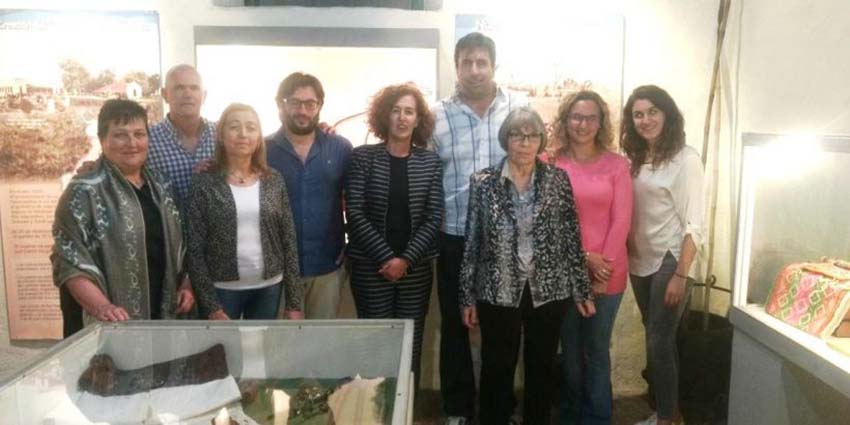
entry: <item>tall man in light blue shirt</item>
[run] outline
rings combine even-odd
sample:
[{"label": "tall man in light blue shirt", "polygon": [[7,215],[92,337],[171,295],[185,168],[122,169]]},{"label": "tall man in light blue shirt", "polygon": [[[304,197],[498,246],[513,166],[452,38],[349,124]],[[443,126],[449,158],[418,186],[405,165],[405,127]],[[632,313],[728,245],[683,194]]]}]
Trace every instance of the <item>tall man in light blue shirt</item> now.
[{"label": "tall man in light blue shirt", "polygon": [[475,389],[468,333],[461,320],[459,301],[458,280],[463,253],[470,176],[475,172],[499,163],[506,155],[498,140],[499,128],[510,111],[529,104],[527,98],[500,88],[493,80],[496,54],[494,41],[481,33],[470,33],[459,40],[455,47],[454,56],[458,81],[455,93],[450,97],[439,102],[432,110],[436,118],[436,126],[432,139],[432,146],[442,160],[444,175],[445,218],[440,238],[440,256],[438,262],[438,291],[441,312],[440,383],[447,424],[468,424],[474,415]]}]

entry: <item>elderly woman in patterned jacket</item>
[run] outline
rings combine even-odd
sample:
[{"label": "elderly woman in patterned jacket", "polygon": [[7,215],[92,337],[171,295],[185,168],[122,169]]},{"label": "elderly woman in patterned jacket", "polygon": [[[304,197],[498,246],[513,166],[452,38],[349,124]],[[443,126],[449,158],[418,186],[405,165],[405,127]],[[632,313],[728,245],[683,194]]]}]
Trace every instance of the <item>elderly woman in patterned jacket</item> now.
[{"label": "elderly woman in patterned jacket", "polygon": [[301,304],[304,290],[298,285],[299,269],[294,225],[283,178],[266,164],[266,153],[258,116],[254,109],[245,104],[232,104],[226,108],[217,124],[213,164],[209,169],[196,175],[191,186],[189,213],[189,272],[197,293],[201,316],[213,319],[273,319],[279,316],[291,319],[303,319]]},{"label": "elderly woman in patterned jacket", "polygon": [[466,228],[467,237],[461,271],[461,303],[464,323],[469,329],[480,324],[482,339],[480,397],[480,423],[499,425],[509,423],[513,406],[513,380],[521,333],[525,334],[524,347],[525,371],[524,424],[549,424],[550,396],[553,380],[553,365],[562,321],[571,298],[581,315],[587,317],[596,314],[582,248],[578,221],[569,178],[564,171],[541,162],[537,157],[546,145],[545,125],[532,108],[522,107],[510,113],[499,130],[498,138],[507,155],[501,164],[473,174],[470,180],[470,197]]},{"label": "elderly woman in patterned jacket", "polygon": [[351,286],[359,318],[414,318],[414,343],[412,367],[417,385],[419,381],[419,368],[425,317],[427,313],[432,283],[432,259],[438,255],[436,241],[443,214],[442,169],[436,153],[423,149],[434,128],[434,119],[421,92],[412,84],[389,86],[379,91],[373,99],[368,113],[370,129],[383,143],[361,146],[354,150],[346,184],[346,205],[350,240],[348,251],[352,267]]},{"label": "elderly woman in patterned jacket", "polygon": [[51,257],[54,283],[60,288],[65,337],[69,336],[90,321],[120,321],[132,319],[170,319],[190,310],[194,302],[192,290],[183,270],[184,244],[180,217],[167,180],[146,165],[148,146],[147,112],[134,101],[116,99],[105,102],[98,115],[98,137],[101,143],[102,155],[89,169],[73,178],[58,202],[53,227],[54,245]]}]

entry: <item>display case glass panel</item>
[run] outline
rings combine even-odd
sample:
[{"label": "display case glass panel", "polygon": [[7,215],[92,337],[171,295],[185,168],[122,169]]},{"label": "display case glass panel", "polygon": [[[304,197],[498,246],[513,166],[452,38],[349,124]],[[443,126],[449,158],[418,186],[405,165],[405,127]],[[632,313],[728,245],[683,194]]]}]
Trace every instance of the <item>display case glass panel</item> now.
[{"label": "display case glass panel", "polygon": [[258,424],[311,423],[322,420],[320,416],[351,415],[346,409],[356,398],[368,398],[373,421],[362,423],[405,424],[410,418],[410,368],[412,341],[412,322],[401,320],[342,320],[338,321],[235,321],[227,322],[147,321],[91,326],[49,350],[0,387],[0,424],[150,423],[209,424],[223,423]]},{"label": "display case glass panel", "polygon": [[787,264],[818,260],[823,257],[850,260],[850,138],[830,137],[783,136],[745,133],[743,139],[738,246],[735,298],[735,306],[764,305],[779,272]]},{"label": "display case glass panel", "polygon": [[[802,316],[818,313],[805,299],[800,301],[801,320],[791,325],[787,315],[783,321],[767,313],[765,307],[778,276],[788,264],[819,262],[824,258],[850,260],[850,137],[785,136],[761,134],[744,134],[741,161],[738,237],[732,310],[729,317],[737,332],[743,332],[792,364],[802,368],[850,398],[850,338],[835,338],[827,326],[820,335],[801,325],[807,318]],[[829,316],[840,323],[840,313]],[[805,295],[814,299],[813,291]]]}]

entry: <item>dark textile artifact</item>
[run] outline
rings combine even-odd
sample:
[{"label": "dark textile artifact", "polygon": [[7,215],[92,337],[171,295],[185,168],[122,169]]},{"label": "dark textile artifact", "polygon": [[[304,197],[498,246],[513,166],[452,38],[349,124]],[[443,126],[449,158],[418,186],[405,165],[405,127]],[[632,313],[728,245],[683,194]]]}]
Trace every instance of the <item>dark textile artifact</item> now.
[{"label": "dark textile artifact", "polygon": [[200,384],[224,378],[229,374],[227,367],[225,352],[223,345],[217,344],[204,351],[188,356],[131,370],[123,370],[117,369],[114,362],[108,354],[98,354],[92,357],[89,367],[83,372],[78,381],[79,390],[102,396],[128,395],[152,390],[158,388]]}]

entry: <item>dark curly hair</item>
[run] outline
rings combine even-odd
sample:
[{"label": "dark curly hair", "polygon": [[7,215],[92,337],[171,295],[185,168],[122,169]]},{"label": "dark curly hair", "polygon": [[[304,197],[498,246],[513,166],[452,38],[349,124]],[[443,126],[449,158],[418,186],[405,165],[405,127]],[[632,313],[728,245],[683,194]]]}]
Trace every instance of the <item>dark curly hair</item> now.
[{"label": "dark curly hair", "polygon": [[370,131],[383,141],[387,141],[389,136],[389,125],[390,114],[396,102],[403,96],[410,95],[415,99],[418,123],[412,134],[412,145],[418,147],[425,147],[432,134],[435,124],[435,119],[428,106],[420,90],[412,82],[403,84],[387,86],[374,95],[368,110],[368,122]]},{"label": "dark curly hair", "polygon": [[663,89],[654,85],[644,85],[634,89],[624,106],[621,127],[621,148],[631,162],[631,176],[637,176],[646,160],[649,147],[646,140],[637,133],[634,123],[632,112],[634,104],[637,100],[646,100],[650,102],[665,114],[665,122],[652,159],[652,167],[656,168],[672,159],[685,145],[684,118],[672,97]]},{"label": "dark curly hair", "polygon": [[599,128],[594,140],[594,143],[597,148],[610,151],[614,151],[614,135],[609,108],[607,104],[597,92],[590,90],[583,90],[567,95],[561,102],[558,109],[557,115],[552,125],[552,133],[561,143],[559,155],[566,154],[571,142],[567,130],[569,123],[569,117],[574,106],[580,101],[590,101],[596,104],[600,114],[599,119]]}]

